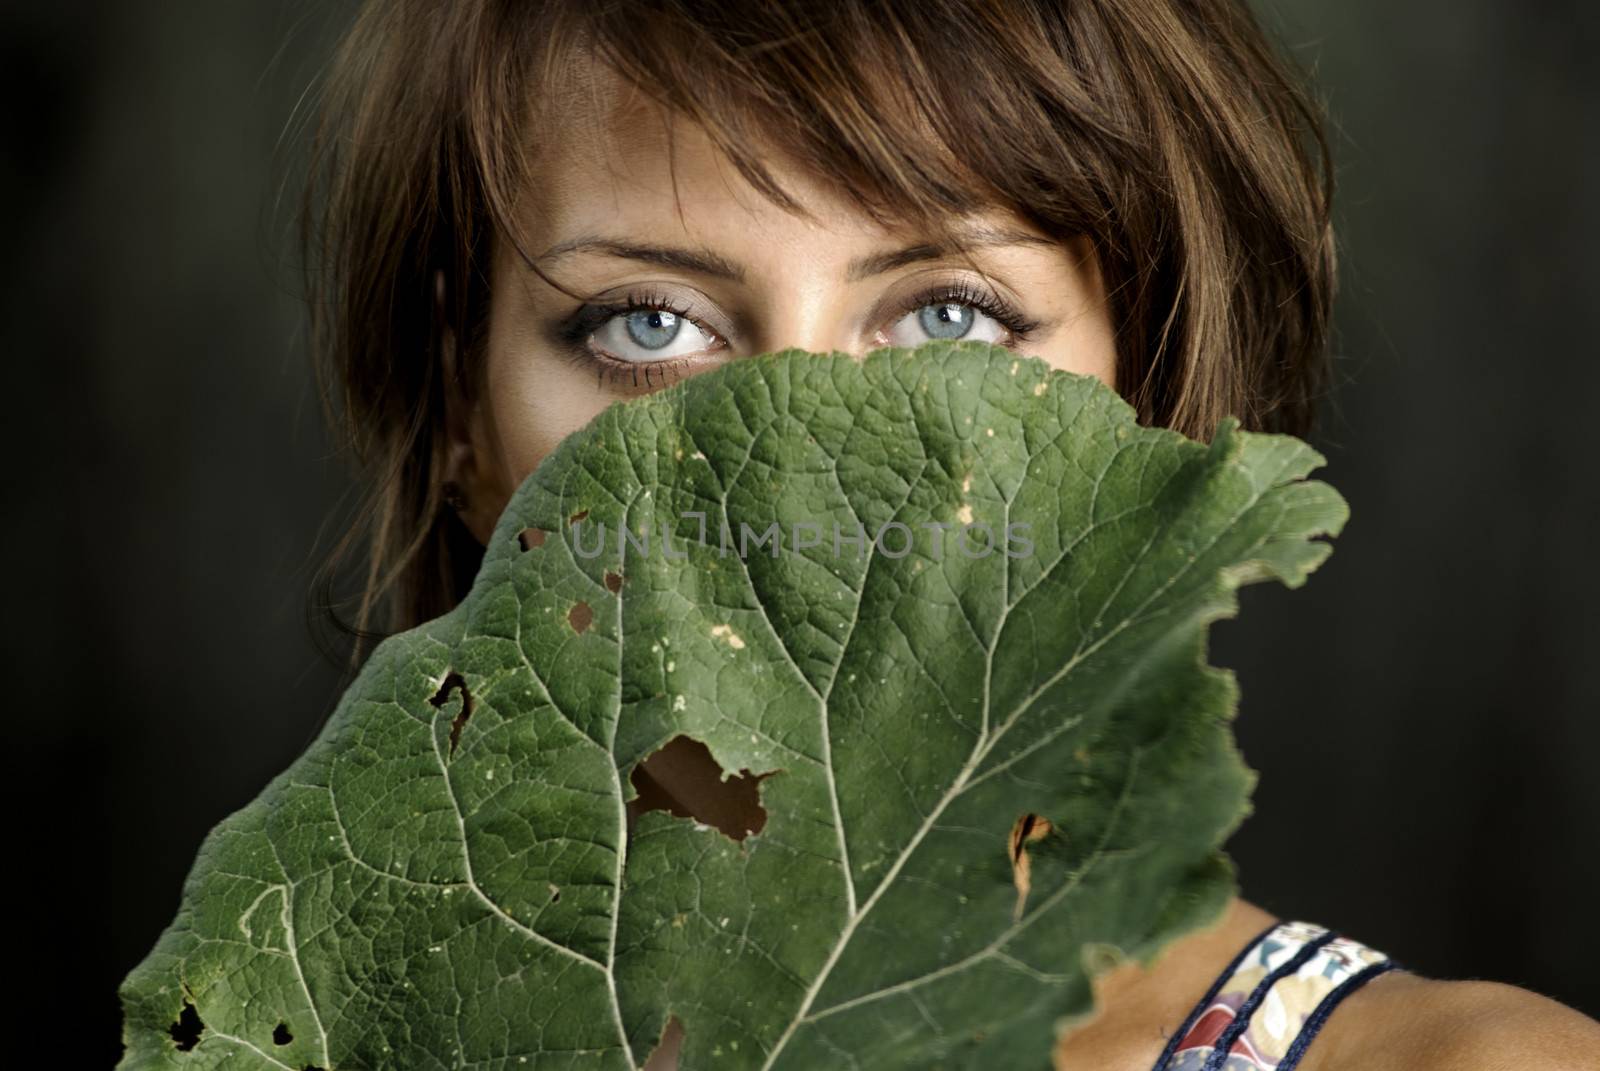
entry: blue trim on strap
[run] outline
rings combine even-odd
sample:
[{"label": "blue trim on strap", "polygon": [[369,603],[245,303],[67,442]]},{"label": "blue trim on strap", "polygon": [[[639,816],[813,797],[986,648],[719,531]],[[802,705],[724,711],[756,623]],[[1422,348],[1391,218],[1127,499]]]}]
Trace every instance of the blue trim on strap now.
[{"label": "blue trim on strap", "polygon": [[1151,1071],[1166,1071],[1178,1045],[1212,1003],[1221,989],[1237,970],[1246,957],[1266,938],[1285,922],[1279,918],[1269,925],[1244,946],[1217,978],[1201,1000],[1194,1006],[1178,1030],[1172,1035]]},{"label": "blue trim on strap", "polygon": [[1289,960],[1268,974],[1242,1004],[1233,1020],[1217,1039],[1212,1052],[1202,1066],[1201,1071],[1220,1071],[1234,1042],[1248,1028],[1251,1017],[1274,985],[1283,978],[1296,972],[1326,944],[1339,935],[1333,929],[1327,929],[1322,935],[1308,942]]},{"label": "blue trim on strap", "polygon": [[1297,1067],[1304,1052],[1336,1007],[1348,996],[1373,978],[1400,966],[1392,960],[1387,959],[1371,965],[1347,979],[1326,995],[1302,1025],[1300,1032],[1291,1044],[1276,1071],[1292,1071]]}]

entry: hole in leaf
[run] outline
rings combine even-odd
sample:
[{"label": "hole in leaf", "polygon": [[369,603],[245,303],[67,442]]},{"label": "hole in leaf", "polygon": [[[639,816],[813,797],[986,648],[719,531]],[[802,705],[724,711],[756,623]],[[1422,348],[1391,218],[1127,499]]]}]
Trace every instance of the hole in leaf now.
[{"label": "hole in leaf", "polygon": [[185,1052],[193,1050],[205,1030],[205,1026],[192,1002],[185,1000],[179,1019],[170,1026],[169,1031],[178,1050]]},{"label": "hole in leaf", "polygon": [[607,571],[604,575],[604,582],[607,589],[613,594],[619,593],[623,584],[623,577],[618,573],[611,571]]},{"label": "hole in leaf", "polygon": [[669,1017],[660,1040],[647,1059],[640,1071],[676,1071],[684,1033],[681,1023],[675,1015]]},{"label": "hole in leaf", "polygon": [[552,883],[548,885],[550,893],[550,902],[555,903],[559,902],[561,897],[561,891],[559,887]]},{"label": "hole in leaf", "polygon": [[680,734],[634,767],[629,779],[638,796],[628,804],[631,819],[658,809],[714,828],[736,841],[742,841],[747,835],[760,832],[768,817],[760,802],[760,782],[777,771],[755,774],[746,769],[729,778],[702,742]]},{"label": "hole in leaf", "polygon": [[280,1046],[286,1045],[293,1041],[293,1036],[285,1022],[280,1022],[274,1029],[272,1037],[274,1044]]},{"label": "hole in leaf", "polygon": [[1008,842],[1008,854],[1012,864],[1014,884],[1017,890],[1017,899],[1013,914],[1013,921],[1020,920],[1026,899],[1031,887],[1031,864],[1027,849],[1027,844],[1041,840],[1052,832],[1053,827],[1049,820],[1030,811],[1018,817],[1011,830]]},{"label": "hole in leaf", "polygon": [[522,530],[518,536],[519,544],[523,552],[543,546],[547,534],[544,530],[530,527]]},{"label": "hole in leaf", "polygon": [[587,518],[590,512],[586,509],[578,511],[569,517],[568,524],[572,525],[576,524]]},{"label": "hole in leaf", "polygon": [[437,709],[442,709],[448,701],[452,692],[459,691],[461,699],[461,709],[452,720],[449,739],[450,745],[449,755],[453,758],[458,745],[461,732],[472,712],[473,701],[462,674],[451,670],[447,675],[436,693],[428,702]]},{"label": "hole in leaf", "polygon": [[568,617],[569,624],[577,633],[582,634],[589,628],[593,620],[593,611],[589,604],[580,601],[573,606],[569,612]]}]

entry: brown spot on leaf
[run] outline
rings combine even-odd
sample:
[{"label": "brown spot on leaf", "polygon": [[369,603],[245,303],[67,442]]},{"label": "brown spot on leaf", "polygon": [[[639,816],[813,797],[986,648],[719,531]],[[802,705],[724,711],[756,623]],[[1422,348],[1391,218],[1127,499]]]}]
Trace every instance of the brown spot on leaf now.
[{"label": "brown spot on leaf", "polygon": [[576,512],[570,516],[568,521],[569,525],[577,524],[588,517],[589,513],[588,509],[584,509]]},{"label": "brown spot on leaf", "polygon": [[437,709],[442,709],[449,700],[452,692],[460,691],[461,708],[452,720],[449,738],[449,757],[453,758],[458,745],[461,732],[471,715],[473,707],[473,699],[460,672],[451,671],[445,677],[436,693],[428,702]]},{"label": "brown spot on leaf", "polygon": [[629,802],[630,819],[657,809],[713,827],[737,842],[749,835],[762,831],[768,816],[760,801],[760,782],[777,771],[755,774],[747,769],[729,777],[702,742],[680,734],[635,766],[629,780],[639,795]]},{"label": "brown spot on leaf", "polygon": [[542,547],[545,541],[547,534],[546,530],[530,527],[522,530],[518,537],[520,547],[524,551]]},{"label": "brown spot on leaf", "polygon": [[613,571],[607,571],[604,575],[604,583],[607,589],[613,594],[619,593],[623,584],[623,578],[620,574]]},{"label": "brown spot on leaf", "polygon": [[1031,887],[1030,869],[1031,865],[1027,849],[1029,843],[1038,841],[1049,835],[1053,828],[1048,819],[1030,812],[1020,816],[1013,825],[1008,842],[1008,853],[1012,866],[1014,884],[1017,890],[1017,899],[1013,914],[1013,921],[1020,920],[1025,902]]},{"label": "brown spot on leaf", "polygon": [[676,1071],[679,1065],[679,1053],[681,1049],[684,1033],[682,1024],[675,1015],[669,1017],[657,1046],[652,1051],[640,1071]]},{"label": "brown spot on leaf", "polygon": [[178,1019],[170,1026],[169,1031],[178,1051],[187,1052],[193,1050],[203,1034],[205,1027],[193,1003],[186,999]]},{"label": "brown spot on leaf", "polygon": [[573,605],[568,615],[568,622],[575,632],[582,634],[589,628],[593,620],[593,609],[585,602],[581,601]]}]

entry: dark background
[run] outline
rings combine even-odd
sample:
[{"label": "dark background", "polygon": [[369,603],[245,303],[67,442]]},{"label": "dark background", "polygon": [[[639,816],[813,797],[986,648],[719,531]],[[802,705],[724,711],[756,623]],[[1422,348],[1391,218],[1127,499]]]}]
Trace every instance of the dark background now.
[{"label": "dark background", "polygon": [[[1241,620],[1217,626],[1213,654],[1241,677],[1240,743],[1261,777],[1254,814],[1232,842],[1246,896],[1275,912],[1340,928],[1428,975],[1508,980],[1600,1014],[1600,863],[1600,689],[1596,682],[1595,433],[1600,166],[1594,5],[1477,0],[1297,0],[1261,9],[1315,78],[1334,115],[1343,259],[1337,390],[1317,440],[1354,515],[1331,560],[1301,592],[1250,588]],[[328,56],[349,4],[172,0],[158,5],[7,3],[0,55],[6,102],[5,424],[12,433],[3,549],[9,579],[13,779],[12,886],[28,890],[12,925],[43,941],[26,962],[45,1011],[25,1029],[111,1062],[119,1050],[116,987],[175,913],[182,879],[204,834],[301,752],[340,690],[337,668],[319,655],[305,622],[306,588],[349,480],[320,423],[288,234],[298,187],[295,105]]]}]

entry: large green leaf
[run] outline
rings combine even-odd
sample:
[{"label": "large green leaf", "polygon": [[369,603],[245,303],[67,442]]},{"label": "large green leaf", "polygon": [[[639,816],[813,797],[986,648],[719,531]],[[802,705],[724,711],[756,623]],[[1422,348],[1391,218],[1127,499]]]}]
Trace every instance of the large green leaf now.
[{"label": "large green leaf", "polygon": [[[1090,1009],[1089,976],[1121,958],[1149,959],[1172,938],[1216,919],[1235,887],[1221,843],[1245,813],[1252,777],[1232,746],[1233,679],[1205,662],[1206,625],[1234,612],[1239,584],[1270,577],[1296,587],[1323,558],[1347,511],[1334,490],[1304,478],[1322,459],[1300,441],[1221,427],[1208,446],[1137,424],[1130,409],[1104,385],[985,344],[961,343],[875,351],[863,360],[790,351],[747,359],[604,412],[529,476],[501,517],[470,595],[454,612],[380,644],[308,752],[204,841],[174,922],[123,985],[128,1068],[629,1068],[643,1063],[672,1015],[684,1026],[683,1068],[1046,1067],[1056,1025]],[[758,773],[766,825],[742,840],[658,809],[629,827],[630,770],[679,734],[704,743],[724,770]],[[974,527],[966,544],[934,524],[991,526],[994,550]],[[748,541],[777,522],[781,552]],[[1013,867],[1027,856],[1026,896]]]}]

